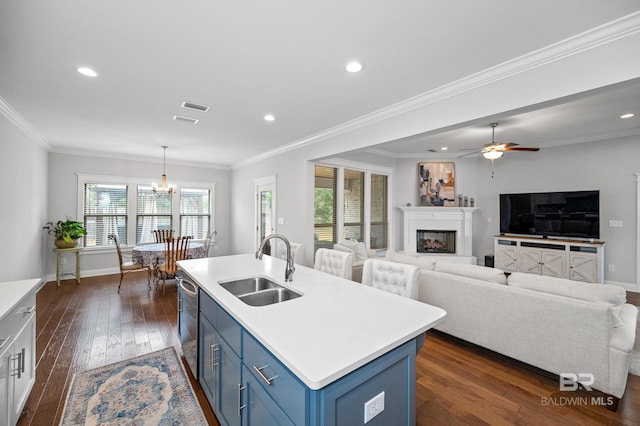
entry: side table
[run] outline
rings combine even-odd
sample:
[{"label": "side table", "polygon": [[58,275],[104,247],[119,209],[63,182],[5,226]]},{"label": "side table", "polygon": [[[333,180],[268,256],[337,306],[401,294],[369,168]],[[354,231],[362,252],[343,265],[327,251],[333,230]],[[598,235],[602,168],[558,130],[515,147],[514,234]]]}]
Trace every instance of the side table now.
[{"label": "side table", "polygon": [[[80,253],[83,247],[76,247],[72,248],[67,248],[63,249],[57,248],[53,248],[53,250],[56,254],[57,257],[56,262],[56,276],[57,286],[60,286],[60,277],[67,275],[74,275],[76,278],[77,283],[80,283]],[[73,273],[61,273],[61,253],[75,253],[76,257],[76,267],[75,276]]]}]

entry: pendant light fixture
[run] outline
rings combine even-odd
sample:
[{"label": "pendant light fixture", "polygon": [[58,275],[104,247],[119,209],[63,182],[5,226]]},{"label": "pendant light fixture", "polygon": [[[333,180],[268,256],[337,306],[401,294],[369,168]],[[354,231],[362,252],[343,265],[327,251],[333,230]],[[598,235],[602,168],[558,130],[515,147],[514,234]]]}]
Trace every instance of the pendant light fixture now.
[{"label": "pendant light fixture", "polygon": [[164,151],[163,156],[163,173],[161,179],[161,185],[160,189],[156,183],[152,183],[152,188],[154,195],[160,198],[171,198],[175,190],[175,185],[167,184],[166,171],[166,150],[169,146],[162,146]]}]

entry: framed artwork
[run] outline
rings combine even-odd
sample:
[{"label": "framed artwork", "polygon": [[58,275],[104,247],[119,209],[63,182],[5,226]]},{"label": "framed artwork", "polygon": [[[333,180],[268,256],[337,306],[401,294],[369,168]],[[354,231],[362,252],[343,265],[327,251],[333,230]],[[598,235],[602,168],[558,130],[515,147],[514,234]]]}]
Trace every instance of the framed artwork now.
[{"label": "framed artwork", "polygon": [[455,163],[451,162],[420,162],[418,165],[419,191],[419,206],[441,206],[446,207],[451,206],[455,206]]}]

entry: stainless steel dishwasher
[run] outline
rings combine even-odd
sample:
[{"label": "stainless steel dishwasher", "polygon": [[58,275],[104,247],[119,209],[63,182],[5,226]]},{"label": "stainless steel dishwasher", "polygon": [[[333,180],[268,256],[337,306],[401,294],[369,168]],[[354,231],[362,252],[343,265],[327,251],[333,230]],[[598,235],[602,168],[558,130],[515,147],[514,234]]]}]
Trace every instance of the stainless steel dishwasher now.
[{"label": "stainless steel dishwasher", "polygon": [[198,376],[198,350],[197,346],[198,330],[198,285],[186,277],[180,271],[177,276],[178,288],[178,334],[183,354],[192,373],[197,378]]}]

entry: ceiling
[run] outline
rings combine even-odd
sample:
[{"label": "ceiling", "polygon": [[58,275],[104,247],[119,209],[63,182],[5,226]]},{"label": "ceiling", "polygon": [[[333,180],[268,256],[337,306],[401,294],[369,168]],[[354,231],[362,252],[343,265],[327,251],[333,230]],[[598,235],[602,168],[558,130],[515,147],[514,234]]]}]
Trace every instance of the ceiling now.
[{"label": "ceiling", "polygon": [[[162,145],[168,146],[167,161],[229,167],[266,152],[278,150],[364,116],[611,21],[640,9],[639,0],[579,0],[516,2],[511,0],[401,1],[365,0],[306,2],[294,0],[244,1],[191,0],[187,2],[164,0],[108,1],[82,0],[20,0],[0,3],[0,99],[3,112],[51,151],[162,161]],[[463,149],[478,148],[490,141],[490,121],[499,121],[495,139],[540,147],[582,141],[582,135],[631,131],[639,126],[637,117],[623,124],[610,118],[614,114],[631,111],[640,116],[640,87],[634,83],[561,102],[516,112],[374,147],[381,153],[402,157],[449,145],[451,154]],[[353,59],[363,62],[364,70],[356,74],[347,73],[343,67]],[[210,106],[209,112],[190,111],[180,107],[184,101]],[[77,66],[89,66],[100,74],[95,79],[76,73]],[[197,125],[171,119],[176,114],[199,119]],[[264,114],[274,114],[276,121],[265,122]]]}]

